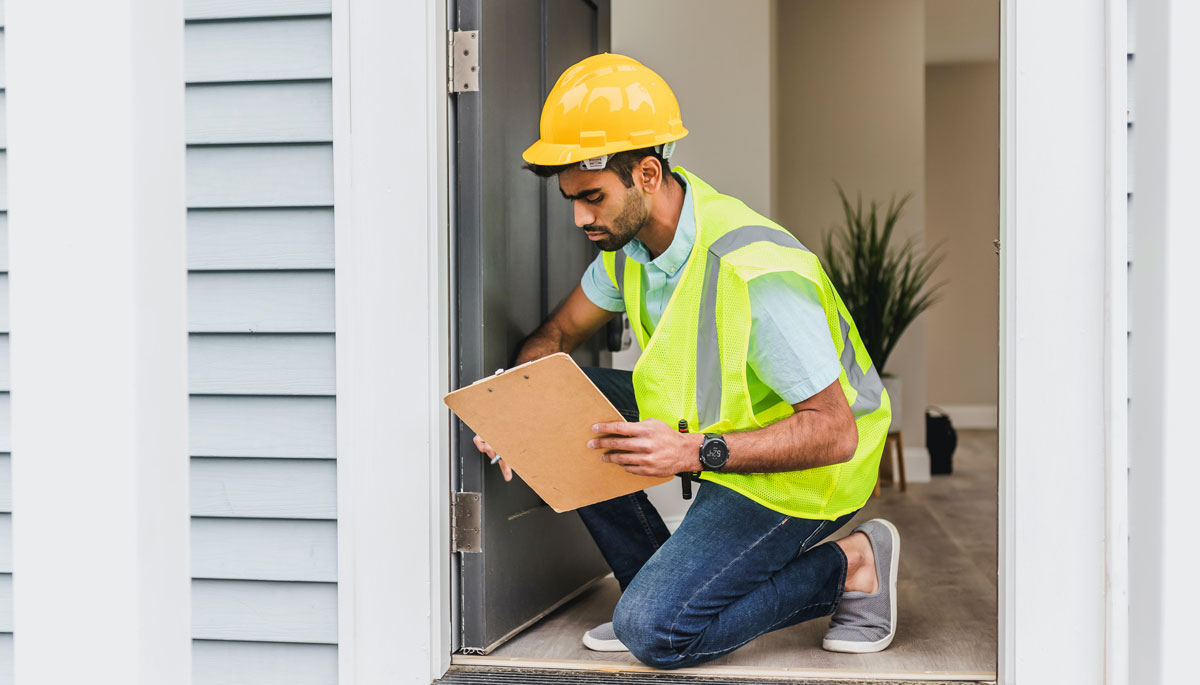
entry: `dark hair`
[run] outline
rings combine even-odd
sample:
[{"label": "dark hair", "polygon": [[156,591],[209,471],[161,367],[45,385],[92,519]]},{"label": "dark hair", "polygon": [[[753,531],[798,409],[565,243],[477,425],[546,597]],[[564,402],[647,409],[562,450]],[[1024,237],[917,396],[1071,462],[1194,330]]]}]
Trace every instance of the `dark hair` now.
[{"label": "dark hair", "polygon": [[[649,147],[615,153],[610,156],[605,169],[614,172],[627,188],[634,187],[632,171],[647,156],[657,159],[662,167],[664,180],[671,178],[671,169],[669,161],[665,159],[653,147]],[[526,163],[522,166],[540,177],[545,178],[555,177],[563,171],[578,164],[574,163],[559,165],[542,165]]]}]

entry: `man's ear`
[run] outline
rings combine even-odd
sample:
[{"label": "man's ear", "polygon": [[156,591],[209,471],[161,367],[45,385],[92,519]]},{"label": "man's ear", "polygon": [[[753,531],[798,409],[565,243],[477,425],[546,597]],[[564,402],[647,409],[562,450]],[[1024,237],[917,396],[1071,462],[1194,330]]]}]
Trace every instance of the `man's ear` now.
[{"label": "man's ear", "polygon": [[645,156],[633,170],[633,174],[642,187],[643,192],[652,193],[656,193],[661,189],[663,181],[663,171],[661,163],[658,159],[652,156]]}]

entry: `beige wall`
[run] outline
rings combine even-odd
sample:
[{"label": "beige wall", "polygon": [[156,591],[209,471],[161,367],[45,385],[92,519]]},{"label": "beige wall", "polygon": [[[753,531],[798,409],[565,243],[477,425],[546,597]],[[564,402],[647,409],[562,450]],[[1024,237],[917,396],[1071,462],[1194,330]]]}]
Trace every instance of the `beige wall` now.
[{"label": "beige wall", "polygon": [[926,64],[976,62],[994,62],[998,61],[999,0],[926,0]]},{"label": "beige wall", "polygon": [[772,0],[655,0],[612,0],[612,49],[635,58],[661,74],[676,94],[689,135],[679,143],[672,161],[692,171],[721,191],[739,198],[756,210],[767,214],[771,206],[771,30]]},{"label": "beige wall", "polygon": [[998,183],[999,75],[997,63],[928,66],[926,73],[927,172],[926,235],[930,245],[943,240],[947,257],[936,276],[949,282],[941,301],[926,314],[927,398],[932,405],[995,405],[997,400],[998,340],[998,260],[993,243],[998,234]]},{"label": "beige wall", "polygon": [[[914,193],[897,230],[901,237],[923,237],[925,216],[924,7],[922,0],[785,0],[778,3],[776,80],[778,84],[775,134],[777,218],[811,248],[819,251],[823,234],[843,217],[833,182],[836,178],[850,194],[861,191],[864,198],[885,202],[894,194]],[[902,422],[906,446],[924,446],[925,368],[925,319],[919,319],[902,338],[885,369],[903,379],[905,415]]]}]

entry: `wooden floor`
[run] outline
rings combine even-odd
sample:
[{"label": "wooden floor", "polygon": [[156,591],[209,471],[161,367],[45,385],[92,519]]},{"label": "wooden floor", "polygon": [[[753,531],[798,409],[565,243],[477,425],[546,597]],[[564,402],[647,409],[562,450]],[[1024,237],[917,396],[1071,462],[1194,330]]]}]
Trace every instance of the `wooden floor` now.
[{"label": "wooden floor", "polygon": [[[808,678],[837,677],[962,680],[990,680],[995,678],[997,569],[997,441],[995,431],[960,431],[953,476],[935,476],[931,483],[911,483],[906,494],[887,486],[880,497],[872,499],[854,521],[883,516],[896,524],[902,536],[898,606],[899,621],[896,639],[887,651],[869,655],[834,654],[819,648],[829,619],[822,619],[765,635],[733,653],[709,664],[686,670],[698,674],[789,675]],[[486,657],[455,656],[455,663],[506,665],[551,665],[558,668],[598,667],[606,670],[642,670],[628,653],[595,653],[584,648],[579,640],[584,631],[610,619],[620,591],[610,577]]]}]

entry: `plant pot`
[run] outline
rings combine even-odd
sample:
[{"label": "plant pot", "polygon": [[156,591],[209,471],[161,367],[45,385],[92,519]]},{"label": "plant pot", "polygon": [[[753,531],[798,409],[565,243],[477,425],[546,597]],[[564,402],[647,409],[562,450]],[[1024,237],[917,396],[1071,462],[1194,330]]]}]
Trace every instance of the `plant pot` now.
[{"label": "plant pot", "polygon": [[892,418],[890,431],[897,431],[901,430],[903,423],[902,396],[903,386],[901,377],[890,375],[882,376],[883,384],[891,402],[891,412]]}]

